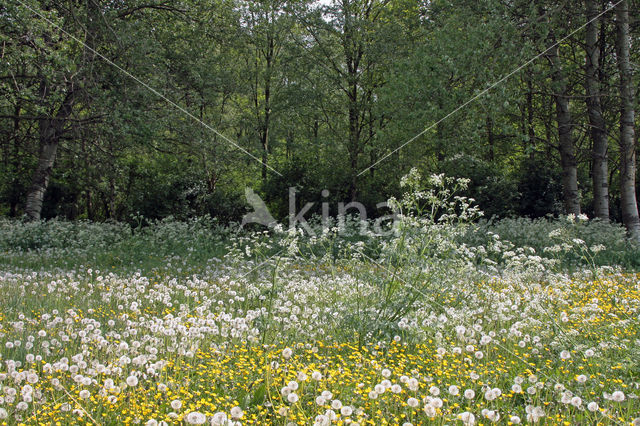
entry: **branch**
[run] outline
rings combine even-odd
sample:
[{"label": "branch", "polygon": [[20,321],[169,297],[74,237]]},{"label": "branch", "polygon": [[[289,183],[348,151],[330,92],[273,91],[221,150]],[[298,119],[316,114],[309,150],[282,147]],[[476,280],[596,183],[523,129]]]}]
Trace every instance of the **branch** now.
[{"label": "branch", "polygon": [[117,17],[122,19],[128,17],[133,14],[139,11],[147,9],[160,10],[180,13],[185,15],[186,11],[185,10],[176,8],[167,3],[151,3],[149,4],[144,4],[130,8],[118,14]]},{"label": "branch", "polygon": [[13,119],[28,120],[35,121],[45,119],[53,121],[66,121],[76,123],[85,123],[98,122],[105,116],[101,115],[80,119],[59,117],[53,116],[40,116],[18,115],[9,115],[1,114],[0,119]]}]

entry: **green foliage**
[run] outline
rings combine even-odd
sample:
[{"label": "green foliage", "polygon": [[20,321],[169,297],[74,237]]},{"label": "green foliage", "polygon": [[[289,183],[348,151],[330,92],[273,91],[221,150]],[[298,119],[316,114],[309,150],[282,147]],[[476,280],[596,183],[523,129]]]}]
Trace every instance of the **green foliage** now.
[{"label": "green foliage", "polygon": [[23,267],[51,267],[74,268],[83,265],[94,265],[94,268],[126,270],[141,268],[146,270],[161,267],[176,256],[188,259],[194,269],[206,264],[209,259],[225,254],[225,242],[231,233],[229,229],[218,224],[216,220],[208,216],[186,221],[177,221],[171,218],[155,221],[150,221],[138,215],[131,218],[132,225],[114,222],[96,223],[85,221],[70,221],[52,220],[37,222],[23,222],[14,220],[0,219],[0,250],[3,254],[2,264],[6,266]]},{"label": "green foliage", "polygon": [[486,217],[506,217],[518,214],[526,214],[528,209],[517,210],[518,198],[529,197],[535,197],[535,195],[527,193],[519,193],[517,185],[518,181],[505,171],[498,169],[495,165],[488,161],[465,155],[458,155],[443,162],[440,169],[450,176],[455,176],[469,179],[468,187],[461,193],[467,197],[473,198],[475,202],[484,213]]},{"label": "green foliage", "polygon": [[[474,198],[488,217],[524,216],[534,218],[562,214],[561,174],[551,68],[543,56],[514,71],[547,48],[552,33],[558,41],[584,23],[584,17],[567,5],[554,9],[554,2],[451,1],[420,2],[367,0],[323,3],[269,1],[195,0],[160,6],[138,2],[102,3],[25,1],[9,0],[0,12],[2,56],[0,67],[0,215],[21,216],[40,152],[42,118],[55,118],[66,95],[74,89],[79,93],[63,129],[41,217],[125,221],[135,213],[155,220],[171,216],[182,220],[210,213],[222,222],[239,221],[245,211],[243,188],[250,187],[262,195],[278,219],[288,215],[288,188],[297,187],[300,204],[325,201],[333,206],[356,199],[371,211],[390,196],[402,196],[397,177],[415,167],[423,174],[439,173],[471,179],[464,196]],[[559,46],[560,61],[567,79],[573,122],[583,211],[589,212],[592,199],[590,143],[581,65],[585,61],[580,30]],[[617,138],[619,104],[613,93],[617,83],[613,38],[615,25],[609,12],[601,18],[602,45],[601,72],[604,116],[611,141]],[[619,220],[618,149],[609,148],[612,219]],[[263,176],[262,157],[273,170]],[[544,10],[553,10],[548,19],[538,19]],[[82,44],[91,45],[100,54],[96,56]],[[330,190],[330,197],[320,198],[322,189]],[[638,25],[631,25],[635,44]]]},{"label": "green foliage", "polygon": [[548,214],[556,215],[561,213],[562,209],[561,204],[561,195],[560,174],[555,166],[540,158],[525,160],[522,164],[520,169],[516,171],[519,197],[518,198],[517,213],[523,216],[527,216],[533,218],[542,217]]}]

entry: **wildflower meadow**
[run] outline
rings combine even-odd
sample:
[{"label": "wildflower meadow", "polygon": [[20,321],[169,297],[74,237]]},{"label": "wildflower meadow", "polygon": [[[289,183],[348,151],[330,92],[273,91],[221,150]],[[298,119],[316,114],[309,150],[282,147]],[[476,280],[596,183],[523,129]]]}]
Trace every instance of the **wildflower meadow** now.
[{"label": "wildflower meadow", "polygon": [[131,226],[121,223],[0,221],[0,424],[66,424],[357,425],[468,425],[481,424],[640,425],[640,249],[628,240],[621,226],[575,216],[539,219],[484,220],[472,200],[456,195],[467,181],[439,176],[423,179],[415,170],[402,180],[405,196],[388,201],[396,215],[377,227],[354,218],[309,221],[313,233],[277,225],[271,229],[222,225],[208,217],[188,221],[164,220]]}]

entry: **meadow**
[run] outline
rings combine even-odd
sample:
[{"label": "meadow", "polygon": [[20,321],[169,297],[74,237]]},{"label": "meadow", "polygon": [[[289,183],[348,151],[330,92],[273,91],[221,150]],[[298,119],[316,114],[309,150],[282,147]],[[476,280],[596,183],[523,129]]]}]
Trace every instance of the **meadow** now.
[{"label": "meadow", "polygon": [[435,176],[425,181],[415,173],[404,179],[405,197],[392,201],[398,217],[380,233],[352,217],[343,222],[313,222],[314,237],[295,229],[239,230],[206,217],[189,221],[167,220],[135,224],[60,221],[32,222],[0,220],[0,424],[189,424],[366,425],[581,424],[640,425],[640,249],[626,239],[623,227],[580,217],[484,220],[471,201],[454,194],[466,182]]}]

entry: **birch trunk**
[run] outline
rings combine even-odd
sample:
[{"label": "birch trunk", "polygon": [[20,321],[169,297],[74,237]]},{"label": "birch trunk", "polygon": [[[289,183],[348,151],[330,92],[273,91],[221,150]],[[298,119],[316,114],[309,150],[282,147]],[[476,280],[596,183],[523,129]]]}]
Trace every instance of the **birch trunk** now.
[{"label": "birch trunk", "polygon": [[617,63],[620,76],[620,81],[619,85],[621,104],[620,137],[620,180],[622,220],[630,236],[640,243],[640,222],[636,197],[636,188],[635,184],[636,174],[636,164],[634,122],[635,115],[631,85],[630,49],[628,1],[622,0],[616,7],[616,49]]},{"label": "birch trunk", "polygon": [[608,145],[606,125],[602,112],[599,75],[600,49],[598,42],[598,8],[595,0],[585,0],[586,14],[588,23],[586,27],[586,64],[585,68],[586,74],[585,87],[587,96],[586,100],[592,143],[592,165],[593,205],[595,217],[608,221],[609,217],[608,157]]},{"label": "birch trunk", "polygon": [[[44,117],[39,120],[39,158],[37,166],[32,177],[31,185],[26,198],[25,209],[25,213],[30,220],[39,220],[41,217],[42,206],[45,192],[48,186],[56,156],[60,139],[64,130],[65,123],[71,114],[75,95],[74,89],[70,89],[58,111],[53,117]],[[41,92],[46,98],[48,87],[47,82],[43,80],[41,84]]]}]

